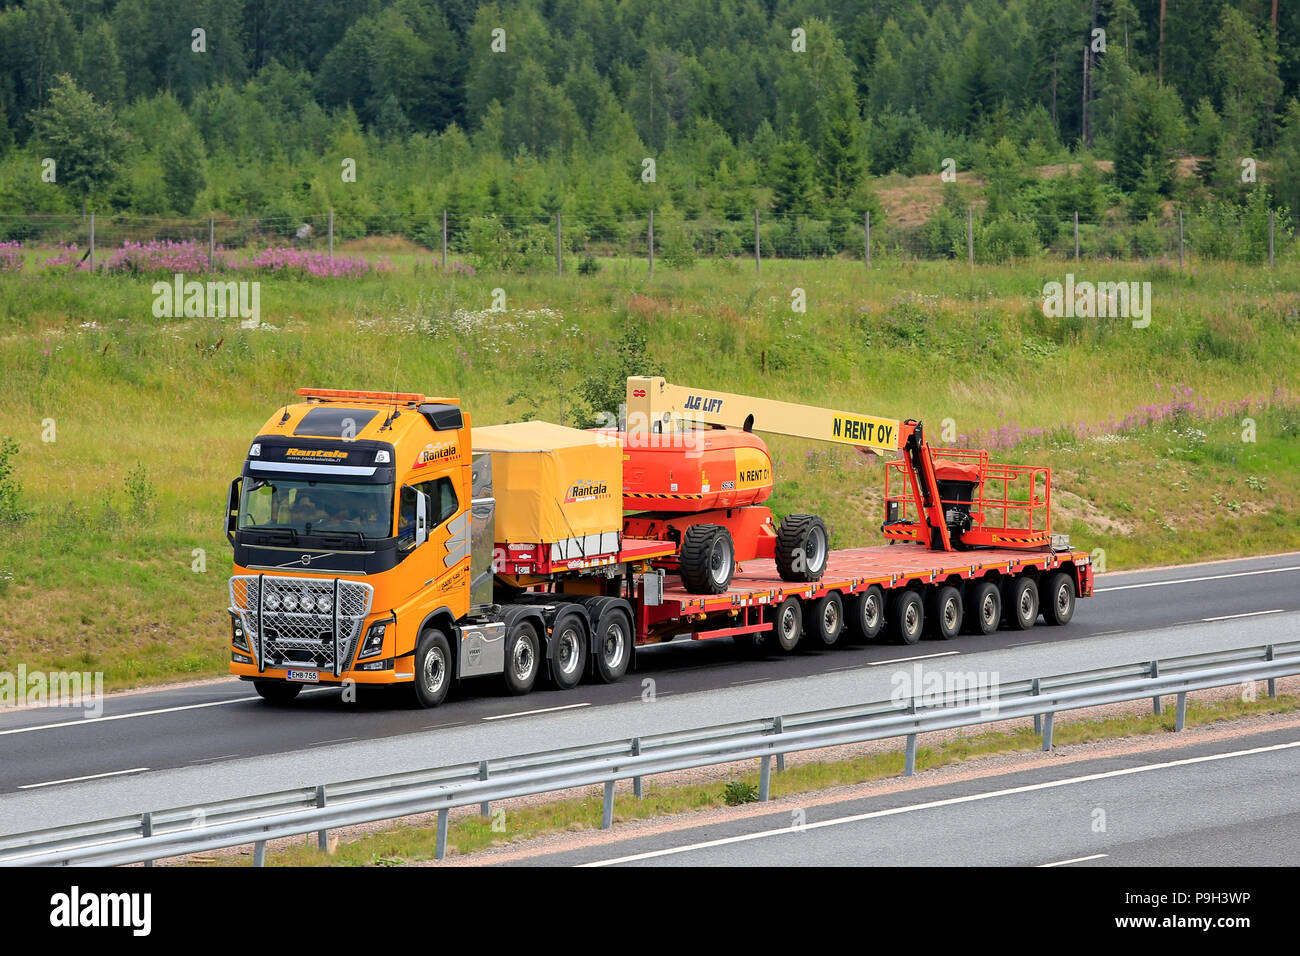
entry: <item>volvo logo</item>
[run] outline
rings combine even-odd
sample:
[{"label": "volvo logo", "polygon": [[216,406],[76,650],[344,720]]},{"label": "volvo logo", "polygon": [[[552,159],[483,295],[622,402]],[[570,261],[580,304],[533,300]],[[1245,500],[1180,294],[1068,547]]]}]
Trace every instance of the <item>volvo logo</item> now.
[{"label": "volvo logo", "polygon": [[300,563],[304,566],[310,565],[311,561],[311,555],[304,554],[300,559]]}]

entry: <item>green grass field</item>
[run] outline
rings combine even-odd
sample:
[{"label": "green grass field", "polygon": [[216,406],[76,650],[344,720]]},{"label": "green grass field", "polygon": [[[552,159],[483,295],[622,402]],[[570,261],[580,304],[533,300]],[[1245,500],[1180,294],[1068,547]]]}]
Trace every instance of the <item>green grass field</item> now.
[{"label": "green grass field", "polygon": [[[766,261],[758,277],[751,263],[713,262],[648,275],[644,262],[606,261],[599,276],[484,274],[453,278],[395,256],[396,272],[357,280],[263,278],[260,329],[241,329],[238,319],[156,319],[150,279],[32,272],[0,275],[0,434],[17,440],[8,479],[0,463],[0,509],[25,513],[0,528],[0,667],[96,669],[112,687],[223,672],[228,548],[221,523],[227,488],[256,429],[301,386],[395,389],[460,396],[478,425],[536,416],[575,423],[586,383],[617,381],[627,327],[645,332],[646,364],[676,382],[922,421],[936,441],[946,418],[955,434],[1036,432],[998,457],[1055,468],[1055,530],[1069,532],[1077,546],[1104,549],[1108,570],[1300,548],[1300,275],[1253,267],[1193,263],[1183,272],[1161,265],[1038,260],[998,268],[943,262],[863,265],[852,261]],[[884,468],[855,450],[774,438],[778,485],[774,508],[825,514],[838,546],[878,543]],[[1135,330],[1127,319],[1047,319],[1039,306],[1044,284],[1068,273],[1094,281],[1151,281],[1151,327]],[[1171,422],[1115,432],[1107,422],[1170,400],[1175,384],[1200,397],[1202,410],[1179,413]],[[1073,430],[1082,421],[1106,434],[1080,440]],[[795,288],[806,292],[807,312],[791,311]],[[490,311],[499,288],[506,311]]]}]

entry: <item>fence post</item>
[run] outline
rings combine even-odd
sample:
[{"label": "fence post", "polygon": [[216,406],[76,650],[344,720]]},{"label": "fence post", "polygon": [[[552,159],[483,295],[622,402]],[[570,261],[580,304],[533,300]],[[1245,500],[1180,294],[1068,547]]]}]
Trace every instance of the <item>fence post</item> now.
[{"label": "fence post", "polygon": [[328,218],[328,243],[329,257],[333,259],[334,241],[334,211],[330,208]]},{"label": "fence post", "polygon": [[[635,798],[639,800],[643,798],[643,792],[642,777],[638,775],[633,778],[633,790]],[[641,752],[641,747],[639,737],[632,739],[631,746],[631,756],[639,756]]]},{"label": "fence post", "polygon": [[209,227],[209,246],[208,267],[210,272],[214,270],[215,248],[215,218],[210,216]]},{"label": "fence post", "polygon": [[442,238],[441,261],[441,268],[445,271],[447,264],[447,212],[445,208],[442,212]]},{"label": "fence post", "polygon": [[89,252],[90,270],[93,275],[95,269],[95,214],[90,212],[89,229]]},{"label": "fence post", "polygon": [[654,258],[654,237],[653,220],[654,212],[652,208],[649,212],[648,245],[648,251],[649,273],[653,276]]},{"label": "fence post", "polygon": [[[318,850],[323,853],[328,853],[328,829],[321,829],[318,833]],[[319,784],[316,788],[316,806],[323,809],[326,805],[326,798],[325,787]]]},{"label": "fence post", "polygon": [[1184,235],[1183,212],[1180,206],[1178,213],[1178,242],[1179,264],[1181,270],[1184,265]]},{"label": "fence post", "polygon": [[[489,774],[487,760],[482,760],[479,764],[478,780],[487,781]],[[480,805],[480,816],[485,818],[490,816],[490,801],[483,801]]]},{"label": "fence post", "polygon": [[973,207],[968,206],[968,263],[973,266],[974,262],[973,249]]},{"label": "fence post", "polygon": [[1080,247],[1079,224],[1077,209],[1074,213],[1074,257],[1077,261],[1080,256]]},{"label": "fence post", "polygon": [[561,213],[557,211],[556,216],[556,261],[557,275],[562,275],[562,238]]},{"label": "fence post", "polygon": [[1271,207],[1269,213],[1269,264],[1271,269],[1274,264],[1274,220],[1275,216],[1274,211]]},{"label": "fence post", "polygon": [[[147,839],[153,835],[152,818],[151,812],[143,812],[141,816],[141,829],[142,837]],[[151,860],[147,860],[142,864],[146,867],[153,867],[155,861]]]},{"label": "fence post", "polygon": [[754,235],[755,257],[756,274],[760,273],[761,265],[761,252],[760,248],[761,244],[759,226],[759,210],[755,207],[754,214]]},{"label": "fence post", "polygon": [[869,269],[871,264],[870,257],[870,212],[869,210],[864,213],[864,256],[865,266]]},{"label": "fence post", "polygon": [[612,828],[612,822],[614,803],[614,799],[615,781],[612,779],[605,782],[604,789],[604,793],[601,829],[607,830]]}]

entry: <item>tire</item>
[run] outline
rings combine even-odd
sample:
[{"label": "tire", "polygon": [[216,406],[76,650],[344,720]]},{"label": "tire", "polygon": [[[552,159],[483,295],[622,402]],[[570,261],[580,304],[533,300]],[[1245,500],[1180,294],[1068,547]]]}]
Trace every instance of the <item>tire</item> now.
[{"label": "tire", "polygon": [[825,570],[829,551],[829,537],[823,519],[814,515],[799,514],[787,516],[781,523],[775,546],[775,560],[781,580],[793,582],[808,582],[820,580]]},{"label": "tire", "polygon": [[773,630],[764,635],[764,644],[770,640],[772,648],[783,653],[790,653],[797,649],[803,630],[801,603],[797,597],[788,597],[769,612],[769,619],[773,624]]},{"label": "tire", "polygon": [[504,680],[508,694],[521,696],[530,692],[535,684],[540,667],[540,641],[536,624],[531,618],[516,622],[511,630],[507,641]]},{"label": "tire", "polygon": [[885,595],[880,585],[872,585],[852,600],[849,610],[849,616],[856,638],[867,641],[878,641],[885,624]]},{"label": "tire", "polygon": [[718,594],[724,592],[731,582],[735,568],[735,546],[728,528],[714,524],[691,525],[684,533],[679,560],[682,582],[688,592],[696,594]]},{"label": "tire", "polygon": [[1003,606],[1006,622],[1011,629],[1023,631],[1032,628],[1036,622],[1039,613],[1038,600],[1038,591],[1035,580],[1023,574],[1013,579],[1003,587]]},{"label": "tire", "polygon": [[595,648],[593,652],[594,674],[601,683],[612,683],[619,681],[626,674],[632,658],[634,639],[631,620],[622,608],[615,606],[604,609],[598,616],[595,633]]},{"label": "tire", "polygon": [[926,616],[930,632],[934,637],[944,640],[952,640],[961,633],[964,609],[961,594],[955,587],[944,585],[933,590],[926,603]]},{"label": "tire", "polygon": [[1069,623],[1073,616],[1076,602],[1076,589],[1073,576],[1065,572],[1055,572],[1047,578],[1045,582],[1040,582],[1038,589],[1038,600],[1046,625],[1061,626]]},{"label": "tire", "polygon": [[1002,607],[1001,592],[995,583],[990,581],[980,581],[972,584],[968,589],[967,611],[964,615],[966,632],[972,634],[988,635],[997,632],[1002,616]]},{"label": "tire", "polygon": [[924,629],[925,614],[922,599],[917,591],[910,589],[901,589],[892,596],[887,621],[890,635],[897,644],[914,645],[919,641]]},{"label": "tire", "polygon": [[437,628],[425,628],[417,642],[413,660],[414,678],[411,688],[415,704],[423,708],[433,708],[443,703],[449,692],[453,675],[450,643],[445,633]]},{"label": "tire", "polygon": [[254,680],[254,686],[256,691],[261,698],[271,704],[276,705],[286,704],[294,700],[301,693],[302,685],[285,681],[273,680]]},{"label": "tire", "polygon": [[733,636],[733,645],[738,655],[745,659],[752,659],[760,657],[767,653],[772,645],[763,635],[747,634]]},{"label": "tire", "polygon": [[585,616],[580,610],[575,608],[562,610],[554,620],[551,630],[550,676],[556,687],[562,690],[570,689],[580,683],[585,672],[590,639]]},{"label": "tire", "polygon": [[810,635],[816,638],[819,645],[823,647],[832,647],[840,640],[845,628],[844,601],[839,591],[830,591],[823,597],[807,602],[807,617]]}]

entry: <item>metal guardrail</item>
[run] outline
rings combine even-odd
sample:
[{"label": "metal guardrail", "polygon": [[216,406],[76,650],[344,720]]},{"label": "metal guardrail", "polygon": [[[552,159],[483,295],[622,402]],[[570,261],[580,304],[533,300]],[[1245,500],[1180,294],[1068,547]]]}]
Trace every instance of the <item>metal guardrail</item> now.
[{"label": "metal guardrail", "polygon": [[477,804],[486,817],[491,800],[604,784],[603,828],[612,826],[615,782],[631,778],[638,798],[644,776],[756,758],[760,760],[760,801],[769,799],[772,759],[781,770],[786,753],[904,736],[906,776],[914,771],[917,734],[1018,718],[1032,718],[1044,750],[1051,750],[1055,713],[1151,697],[1157,714],[1162,696],[1177,696],[1176,731],[1185,725],[1187,692],[1266,679],[1269,697],[1276,696],[1275,678],[1300,673],[1300,641],[1167,659],[1007,683],[937,705],[920,705],[915,699],[882,701],[646,736],[471,763],[359,779],[0,836],[0,865],[123,865],[253,843],[255,865],[263,865],[267,841],[315,832],[324,851],[330,829],[436,811],[439,816],[435,858],[444,859],[450,809]]}]

